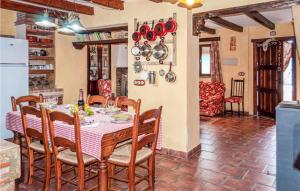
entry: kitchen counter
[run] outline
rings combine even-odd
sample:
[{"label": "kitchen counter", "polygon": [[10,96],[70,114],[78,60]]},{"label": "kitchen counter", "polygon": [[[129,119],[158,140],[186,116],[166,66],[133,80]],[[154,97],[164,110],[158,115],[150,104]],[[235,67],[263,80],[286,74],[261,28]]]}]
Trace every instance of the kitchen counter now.
[{"label": "kitchen counter", "polygon": [[277,168],[276,177],[276,181],[277,191],[286,191],[290,190],[293,191],[299,190],[300,172],[296,167],[296,162],[300,152],[300,108],[295,104],[292,109],[282,105],[277,106],[276,111],[276,137],[277,143],[276,148],[277,152],[276,157]]},{"label": "kitchen counter", "polygon": [[37,95],[42,94],[44,98],[44,101],[47,102],[54,101],[58,103],[59,104],[63,104],[63,98],[64,92],[62,88],[55,88],[53,89],[37,90],[31,90],[30,93],[32,95]]}]

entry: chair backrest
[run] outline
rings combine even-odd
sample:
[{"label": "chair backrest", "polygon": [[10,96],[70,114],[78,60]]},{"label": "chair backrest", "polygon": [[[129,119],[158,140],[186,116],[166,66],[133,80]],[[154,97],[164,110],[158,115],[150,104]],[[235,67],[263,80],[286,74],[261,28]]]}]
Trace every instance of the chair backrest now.
[{"label": "chair backrest", "polygon": [[141,101],[140,99],[137,100],[131,99],[125,96],[120,96],[116,98],[115,103],[115,107],[121,108],[122,110],[126,110],[126,108],[131,107],[135,110],[135,114],[139,114],[140,113],[140,109]]},{"label": "chair backrest", "polygon": [[[40,109],[35,108],[37,107],[27,106],[22,106],[22,104],[20,104],[20,108],[22,121],[23,129],[26,141],[29,146],[32,143],[33,139],[36,140],[43,141],[44,147],[46,153],[50,153],[48,141],[47,125],[46,118],[46,111],[44,108],[40,107]],[[40,119],[41,121],[41,131],[36,130],[38,129],[33,128],[28,125],[27,115],[31,115],[36,117]]]},{"label": "chair backrest", "polygon": [[105,107],[107,107],[109,98],[107,95],[107,97],[98,95],[88,95],[87,102],[88,106],[89,105],[99,104]]},{"label": "chair backrest", "polygon": [[231,78],[231,97],[244,97],[244,87],[245,81],[244,77],[243,79],[235,79]]},{"label": "chair backrest", "polygon": [[225,84],[221,82],[206,82],[200,81],[199,86],[199,95],[201,99],[206,100],[211,98],[211,96],[220,96],[224,97],[225,91]]},{"label": "chair backrest", "polygon": [[[138,151],[144,147],[150,145],[152,151],[154,155],[155,153],[157,144],[159,129],[160,122],[162,109],[161,105],[158,109],[154,109],[146,111],[139,116],[140,115],[135,115],[133,128],[132,131],[132,142],[131,157],[130,162],[133,166],[135,164],[135,160],[137,151]],[[147,128],[151,128],[151,132],[147,134],[144,134],[142,138],[140,139],[139,140],[139,136],[143,132],[139,132],[139,129],[144,126],[150,126]]]},{"label": "chair backrest", "polygon": [[28,105],[36,107],[37,105],[37,103],[42,103],[44,101],[43,96],[41,93],[39,96],[31,95],[23,96],[16,98],[13,96],[11,97],[12,109],[13,111],[17,111],[17,106],[23,103],[28,103]]},{"label": "chair backrest", "polygon": [[[47,110],[47,114],[48,122],[49,129],[51,142],[54,156],[56,157],[58,153],[58,147],[69,149],[73,152],[76,152],[78,163],[78,165],[83,165],[83,159],[81,146],[80,125],[80,120],[78,114],[73,114],[75,115],[71,116],[65,113],[58,111],[53,111]],[[56,135],[55,130],[55,126],[56,126],[55,122],[60,122],[64,123],[68,125],[74,126],[74,141],[72,140],[67,139],[67,138]]]},{"label": "chair backrest", "polygon": [[109,96],[112,92],[111,87],[112,89],[111,80],[107,80],[99,79],[98,82],[98,87],[99,95],[104,96]]}]

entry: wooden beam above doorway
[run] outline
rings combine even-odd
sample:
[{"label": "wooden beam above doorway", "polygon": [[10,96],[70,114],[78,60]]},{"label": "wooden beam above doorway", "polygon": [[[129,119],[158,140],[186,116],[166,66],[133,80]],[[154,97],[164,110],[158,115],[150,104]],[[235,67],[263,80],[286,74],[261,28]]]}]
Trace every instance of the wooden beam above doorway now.
[{"label": "wooden beam above doorway", "polygon": [[275,24],[264,16],[257,11],[248,11],[244,13],[246,14],[244,15],[246,15],[260,24],[269,29],[274,30],[275,28]]},{"label": "wooden beam above doorway", "polygon": [[239,32],[243,32],[243,27],[242,27],[238,25],[228,21],[220,17],[216,16],[214,17],[210,17],[209,19],[213,21],[219,25],[221,26],[229,29],[232,30]]},{"label": "wooden beam above doorway", "polygon": [[210,34],[216,34],[216,30],[205,26],[202,26],[200,29],[200,30]]},{"label": "wooden beam above doorway", "polygon": [[84,5],[77,3],[65,0],[46,0],[48,1],[42,0],[24,0],[22,1],[32,3],[45,6],[59,9],[67,11],[72,11],[83,14],[90,15],[94,15],[94,8],[89,6]]},{"label": "wooden beam above doorway", "polygon": [[[1,0],[0,3],[0,8],[6,9],[9,10],[17,11],[32,14],[43,14],[45,10],[45,8],[40,7],[32,5],[22,3],[9,0]],[[65,14],[64,12],[56,11],[54,12],[56,13],[51,12],[50,11],[49,16],[52,17],[58,18]]]}]

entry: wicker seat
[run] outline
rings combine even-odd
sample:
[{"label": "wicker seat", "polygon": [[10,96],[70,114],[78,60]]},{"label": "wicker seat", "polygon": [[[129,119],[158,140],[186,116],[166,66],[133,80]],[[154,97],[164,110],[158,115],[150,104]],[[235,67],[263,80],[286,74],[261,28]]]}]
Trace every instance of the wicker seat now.
[{"label": "wicker seat", "polygon": [[[114,190],[111,186],[112,184],[112,180],[116,180],[128,183],[129,190],[135,191],[135,185],[145,180],[149,181],[148,182],[148,186],[149,190],[154,190],[155,159],[156,148],[162,107],[158,107],[160,108],[149,110],[140,115],[135,115],[133,128],[132,131],[132,144],[122,144],[122,146],[117,145],[114,151],[108,160],[108,176],[109,180],[108,183],[109,189]],[[128,168],[128,179],[120,178],[114,175],[118,173],[116,171],[116,166],[126,167],[124,169]],[[148,175],[144,176],[139,175],[135,173],[136,166],[139,166],[148,171]],[[139,128],[144,126],[148,126],[151,131],[146,134],[139,132]],[[142,163],[147,161],[147,166],[144,166]],[[138,178],[136,181],[136,176]]]},{"label": "wicker seat", "polygon": [[[36,141],[32,142],[29,146],[30,148],[37,152],[41,153],[45,153],[44,144],[43,144],[39,141]],[[61,147],[58,147],[58,151],[60,151],[65,150]],[[52,148],[50,147],[49,149],[52,154]]]},{"label": "wicker seat", "polygon": [[[131,144],[127,144],[125,145],[124,145],[115,149],[113,153],[108,160],[108,162],[112,163],[116,163],[124,165],[128,165],[130,161],[131,155],[131,150],[132,146]],[[151,156],[153,152],[152,151],[150,148],[144,147],[142,149],[137,151],[136,158],[135,162],[138,164]]]},{"label": "wicker seat", "polygon": [[[66,163],[68,163],[74,165],[78,165],[78,162],[76,152],[73,152],[69,149],[67,149],[58,153],[57,158],[58,159]],[[83,163],[86,165],[96,162],[97,162],[97,159],[93,157],[86,154],[82,154],[83,159]]]},{"label": "wicker seat", "polygon": [[[56,190],[58,191],[62,190],[62,184],[67,183],[71,184],[77,187],[77,190],[81,191],[86,190],[94,190],[98,186],[93,186],[89,188],[86,188],[85,182],[89,181],[98,176],[98,166],[96,170],[92,169],[93,165],[97,165],[99,161],[95,158],[86,154],[82,153],[81,141],[80,130],[80,122],[78,114],[71,116],[65,113],[57,111],[53,111],[47,110],[48,123],[53,153],[55,161],[56,177]],[[55,122],[63,122],[74,127],[74,140],[71,140],[56,134],[55,129],[56,127]],[[62,166],[66,165],[77,168],[77,176],[70,178],[66,178],[62,176]],[[64,148],[64,150],[59,152],[58,147]],[[84,173],[88,170],[88,176]]]}]

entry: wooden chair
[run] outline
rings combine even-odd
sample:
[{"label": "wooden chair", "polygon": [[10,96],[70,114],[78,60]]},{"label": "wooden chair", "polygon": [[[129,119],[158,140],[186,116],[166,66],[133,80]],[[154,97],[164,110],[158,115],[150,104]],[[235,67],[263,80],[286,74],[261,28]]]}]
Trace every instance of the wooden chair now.
[{"label": "wooden chair", "polygon": [[[82,153],[81,143],[80,128],[80,122],[79,117],[76,113],[74,116],[70,116],[67,114],[57,111],[49,112],[51,111],[47,110],[47,115],[49,128],[52,147],[53,152],[55,161],[56,181],[56,190],[59,191],[61,190],[62,181],[77,186],[77,190],[81,191],[85,190],[85,182],[90,180],[97,176],[98,176],[98,172],[89,171],[89,176],[92,172],[93,175],[85,179],[85,167],[97,163],[97,159],[91,156]],[[55,134],[55,127],[54,122],[62,122],[74,126],[74,137],[75,141],[59,136]],[[75,178],[70,179],[66,179],[62,177],[62,164],[70,165],[77,168],[77,177],[78,177],[77,181],[71,181],[75,179]],[[60,152],[58,151],[58,147],[64,148],[64,150]],[[88,189],[91,190],[97,188],[95,187]]]},{"label": "wooden chair", "polygon": [[137,101],[129,98],[125,96],[120,96],[116,98],[115,103],[115,107],[121,108],[123,110],[128,110],[128,107],[132,107],[134,109],[135,113],[135,114],[139,115],[140,111],[140,107],[141,101],[139,98]]},{"label": "wooden chair", "polygon": [[23,103],[28,103],[28,105],[36,107],[37,105],[37,103],[41,103],[44,102],[44,99],[42,94],[41,94],[38,96],[31,95],[23,96],[16,98],[13,96],[11,97],[12,109],[13,111],[17,111],[17,106]]},{"label": "wooden chair", "polygon": [[[116,98],[115,103],[115,107],[121,108],[121,110],[126,111],[128,111],[128,107],[132,107],[135,113],[135,115],[139,115],[140,111],[141,100],[139,98],[137,101],[129,98],[125,96],[120,96]],[[125,141],[124,141],[117,144],[117,148],[126,144],[128,144],[132,142],[132,140],[130,139]]]},{"label": "wooden chair", "polygon": [[238,115],[240,115],[240,104],[242,104],[242,111],[244,116],[244,89],[245,79],[233,79],[232,77],[231,82],[231,90],[230,97],[226,98],[225,97],[224,106],[224,112],[226,115],[226,103],[230,103],[231,107],[231,113],[233,113],[233,103],[237,103],[238,105]]},{"label": "wooden chair", "polygon": [[[25,139],[27,144],[28,154],[29,166],[28,173],[29,171],[28,178],[28,184],[32,184],[32,179],[34,178],[39,181],[44,182],[43,190],[47,190],[49,189],[51,170],[51,152],[49,148],[48,139],[47,129],[46,116],[46,110],[41,107],[39,111],[36,107],[28,106],[24,106],[20,105],[20,109],[22,118],[22,122],[24,133]],[[28,125],[27,116],[29,114],[41,119],[41,132],[36,129],[32,128]],[[40,178],[34,175],[34,168],[45,172],[44,181],[39,179]],[[45,160],[45,168],[33,164],[37,160],[42,159],[43,157]],[[42,157],[35,158],[34,155],[36,153],[42,154]],[[42,142],[44,144],[41,144],[41,140]]]},{"label": "wooden chair", "polygon": [[[115,149],[113,153],[108,160],[109,166],[108,178],[124,182],[128,182],[129,190],[134,191],[135,189],[135,185],[143,181],[144,180],[148,180],[150,190],[154,190],[154,186],[155,156],[158,137],[159,128],[161,116],[162,106],[156,109],[149,110],[140,115],[135,115],[134,121],[134,125],[132,131],[132,144],[128,144],[121,147]],[[115,176],[115,166],[128,167],[128,180],[119,178]],[[136,166],[139,166],[148,170],[148,176],[143,177],[135,174],[135,170]],[[139,128],[146,125],[151,129],[151,133],[145,134],[142,138],[140,137]],[[147,167],[141,165],[142,163],[147,162]],[[136,176],[139,178],[136,182],[135,179]],[[109,186],[111,186],[111,180],[109,180]]]},{"label": "wooden chair", "polygon": [[[44,99],[42,94],[38,95],[40,96],[29,95],[23,96],[16,98],[13,96],[11,96],[12,111],[17,111],[18,106],[20,106],[20,104],[24,104],[25,103],[31,106],[36,107],[38,102],[39,103],[44,102]],[[23,150],[27,150],[27,146],[25,138],[23,135],[17,132],[13,132],[14,134],[13,142],[16,144],[20,145],[21,162],[22,161],[22,157],[28,158],[26,151],[24,154]],[[22,171],[20,180],[22,183],[23,179],[23,172],[24,168],[23,167],[23,163],[21,163],[21,171]]]},{"label": "wooden chair", "polygon": [[99,104],[103,106],[103,107],[107,107],[108,105],[108,103],[109,97],[102,96],[98,95],[92,95],[94,96],[88,95],[87,100],[87,104],[90,105]]}]

